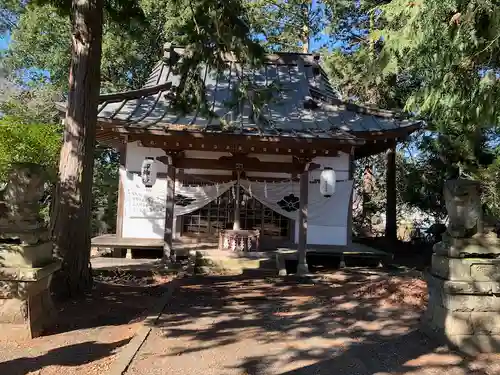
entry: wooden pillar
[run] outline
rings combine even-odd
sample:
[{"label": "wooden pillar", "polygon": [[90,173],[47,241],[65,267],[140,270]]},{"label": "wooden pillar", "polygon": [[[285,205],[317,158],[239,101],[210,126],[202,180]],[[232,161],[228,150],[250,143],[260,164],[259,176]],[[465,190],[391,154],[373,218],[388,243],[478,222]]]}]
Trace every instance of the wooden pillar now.
[{"label": "wooden pillar", "polygon": [[307,227],[308,205],[309,172],[308,169],[300,174],[300,184],[299,205],[300,205],[298,217],[298,259],[297,274],[302,275],[307,274],[309,271],[306,258],[307,244]]},{"label": "wooden pillar", "polygon": [[125,196],[124,189],[124,184],[122,180],[122,175],[125,171],[126,174],[126,155],[127,143],[120,148],[119,172],[118,179],[119,177],[118,192],[117,202],[116,223],[116,238],[122,238],[123,234],[124,203]]},{"label": "wooden pillar", "polygon": [[237,175],[237,180],[235,186],[234,185],[235,191],[235,200],[234,215],[233,230],[239,230],[241,229],[240,220],[240,178],[241,172],[242,171],[238,170],[236,171]]},{"label": "wooden pillar", "polygon": [[[348,212],[347,229],[347,246],[350,246],[352,243],[353,221],[353,203],[354,185],[353,187],[350,196]],[[354,158],[354,152],[351,152],[349,159],[349,166],[348,179],[353,181],[354,177],[354,171],[355,167]]]},{"label": "wooden pillar", "polygon": [[386,159],[386,192],[387,196],[386,201],[386,228],[385,232],[386,237],[389,241],[394,242],[397,240],[397,201],[396,194],[397,196],[396,185],[396,153],[395,144],[387,150]]},{"label": "wooden pillar", "polygon": [[172,159],[170,160],[167,167],[168,169],[167,173],[166,190],[166,204],[165,217],[164,240],[164,260],[169,260],[175,263],[175,251],[173,248],[173,234],[175,195],[175,179],[176,171],[175,166]]}]

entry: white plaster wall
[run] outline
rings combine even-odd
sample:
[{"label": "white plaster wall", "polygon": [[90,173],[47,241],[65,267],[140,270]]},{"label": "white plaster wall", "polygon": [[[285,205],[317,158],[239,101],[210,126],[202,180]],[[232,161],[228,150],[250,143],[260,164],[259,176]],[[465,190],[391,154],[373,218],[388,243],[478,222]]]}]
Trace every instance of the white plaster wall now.
[{"label": "white plaster wall", "polygon": [[[348,219],[349,201],[344,202],[340,205],[332,199],[329,200],[331,207],[328,207],[332,214],[327,221],[317,222],[310,220],[307,225],[307,243],[317,245],[346,245],[348,238]],[[341,153],[336,157],[317,157],[312,161],[321,165],[321,169],[311,171],[309,180],[319,179],[322,167],[331,167],[336,171],[336,180],[347,180],[349,176],[349,154]],[[298,222],[295,222],[295,242],[298,243]],[[319,184],[309,185],[309,189],[319,188]]]},{"label": "white plaster wall", "polygon": [[[342,207],[331,207],[333,217],[327,222],[317,223],[311,220],[308,224],[307,244],[336,245],[347,245],[347,210],[350,202],[346,202]],[[135,218],[127,217],[125,209],[122,232],[123,237],[134,238],[163,238],[164,232],[164,218]],[[125,169],[129,172],[139,172],[143,161],[145,157],[156,157],[166,155],[162,149],[143,147],[136,142],[127,144]],[[341,153],[338,157],[317,157],[313,161],[321,165],[321,167],[330,166],[336,171],[337,180],[348,180],[349,155]],[[199,151],[189,151],[192,158],[217,158],[226,154],[221,152],[216,153]],[[255,154],[264,161],[286,162],[290,160],[288,156],[268,155],[263,156]],[[288,177],[288,175],[280,173],[248,173],[254,177]],[[186,170],[186,172],[196,174],[200,173],[221,174],[229,174],[229,171],[224,171]],[[167,166],[158,162],[158,172],[167,173]],[[310,172],[310,180],[319,178],[320,170]],[[166,180],[159,178],[156,183],[160,187],[165,188]],[[174,228],[177,228],[173,237],[179,236],[179,226],[174,221]],[[295,241],[298,242],[298,227],[296,222],[295,233]],[[319,185],[311,185],[313,186],[319,189]],[[120,173],[121,178],[126,174]]]},{"label": "white plaster wall", "polygon": [[[160,239],[164,237],[165,218],[147,218],[127,217],[127,210],[125,209],[123,221],[122,236],[128,238],[139,238]],[[127,144],[125,169],[129,172],[140,172],[143,160],[148,156],[155,157],[164,156],[165,152],[162,149],[143,147],[137,142]],[[166,179],[158,178],[154,187],[166,189]],[[167,173],[167,166],[162,163],[157,163],[158,167],[158,172],[163,173]],[[125,175],[121,170],[120,179]],[[124,199],[127,199],[126,191]],[[174,222],[174,228],[176,227]]]},{"label": "white plaster wall", "polygon": [[[122,231],[122,236],[128,238],[148,238],[155,239],[163,238],[165,218],[146,218],[128,217],[125,208]],[[143,147],[137,142],[127,144],[125,171],[121,171],[120,177],[127,176],[126,172],[140,172],[143,160],[147,157],[158,157],[166,154],[163,150],[156,148]],[[200,151],[187,150],[185,156],[195,159],[217,159],[221,157],[231,155],[226,152]],[[232,171],[216,170],[186,169],[183,171],[188,174],[194,174],[231,175]],[[264,161],[289,162],[292,156],[251,154],[251,156],[258,157]],[[264,177],[274,177],[276,178],[289,177],[289,175],[280,173],[252,173],[251,176]],[[166,180],[162,178],[158,178],[154,187],[165,190]],[[180,227],[174,218],[174,238],[180,236]],[[158,162],[158,172],[163,173],[167,173],[167,166]],[[127,199],[126,192],[124,199]]]}]

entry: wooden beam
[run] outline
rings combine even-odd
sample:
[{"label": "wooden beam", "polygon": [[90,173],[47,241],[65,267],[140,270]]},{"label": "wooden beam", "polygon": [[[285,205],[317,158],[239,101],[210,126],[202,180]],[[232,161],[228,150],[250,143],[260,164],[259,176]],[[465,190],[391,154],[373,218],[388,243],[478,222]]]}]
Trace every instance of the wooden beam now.
[{"label": "wooden beam", "polygon": [[164,239],[164,259],[169,261],[175,262],[175,251],[172,246],[173,240],[173,233],[175,197],[175,184],[176,170],[175,166],[171,162],[168,166],[167,177],[166,204],[165,216]]},{"label": "wooden beam", "polygon": [[[180,171],[177,175],[177,180],[182,182],[186,184],[198,184],[223,183],[231,181],[236,179],[236,175],[224,175],[202,174],[198,175],[186,174]],[[251,181],[268,182],[278,182],[289,181],[291,180],[296,182],[300,180],[294,176],[294,178],[272,177],[250,177],[246,175],[242,175],[242,179]]]},{"label": "wooden beam", "polygon": [[361,143],[347,138],[342,139],[314,137],[303,138],[288,136],[265,136],[185,131],[160,131],[150,130],[148,134],[143,131],[128,133],[120,128],[113,129],[120,134],[129,134],[129,142],[140,141],[145,147],[153,147],[178,151],[192,150],[228,152],[233,153],[246,153],[283,154],[301,156],[334,156],[340,151],[349,153],[352,145]]},{"label": "wooden beam", "polygon": [[[176,174],[177,180],[187,184],[199,184],[222,183],[228,182],[236,179],[236,174],[234,173],[225,175],[213,174],[187,174],[180,168]],[[261,182],[278,182],[289,181],[300,182],[300,176],[280,177],[256,176],[249,176],[242,172],[242,179]],[[167,178],[168,173],[159,172],[156,176],[161,179]],[[127,171],[131,174],[136,174],[140,176],[141,172],[139,171]],[[319,178],[315,181],[311,180],[310,183],[319,183]]]},{"label": "wooden beam", "polygon": [[300,176],[299,210],[298,217],[298,256],[297,275],[303,275],[308,273],[308,267],[306,258],[307,246],[307,236],[308,198],[309,176],[309,171],[303,171]]},{"label": "wooden beam", "polygon": [[119,149],[120,155],[119,164],[119,179],[117,208],[116,227],[116,234],[117,238],[123,238],[123,226],[125,197],[124,186],[122,179],[122,175],[121,171],[126,171],[126,145],[122,145],[124,146]]},{"label": "wooden beam", "polygon": [[142,88],[134,90],[130,90],[125,92],[112,93],[106,94],[101,94],[99,97],[99,103],[107,102],[110,103],[126,100],[138,99],[138,98],[150,96],[159,92],[168,90],[172,87],[172,82],[166,82],[166,83],[150,87]]},{"label": "wooden beam", "polygon": [[386,202],[386,223],[385,234],[387,239],[392,242],[396,242],[397,238],[397,201],[396,194],[397,196],[396,185],[396,152],[395,147],[392,147],[387,150],[386,157],[386,195],[387,193]]},{"label": "wooden beam", "polygon": [[238,156],[226,157],[222,157],[218,159],[184,158],[179,159],[176,164],[177,168],[184,169],[220,170],[225,170],[232,171],[240,168],[246,172],[275,172],[293,174],[299,172],[303,167],[295,158],[293,163],[279,162],[261,162],[257,157]]},{"label": "wooden beam", "polygon": [[396,139],[392,139],[379,141],[375,140],[368,140],[366,144],[360,147],[356,147],[355,152],[355,160],[370,156],[379,154],[385,152],[390,148],[395,146],[398,142],[402,141],[406,138],[398,138]]}]

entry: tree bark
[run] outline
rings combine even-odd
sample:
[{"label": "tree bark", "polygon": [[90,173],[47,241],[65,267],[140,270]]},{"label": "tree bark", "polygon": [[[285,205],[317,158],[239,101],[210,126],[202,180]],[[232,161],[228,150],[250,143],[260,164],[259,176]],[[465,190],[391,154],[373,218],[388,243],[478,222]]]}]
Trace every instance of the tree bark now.
[{"label": "tree bark", "polygon": [[386,192],[387,196],[386,207],[386,230],[385,228],[386,239],[391,242],[397,242],[397,202],[396,179],[396,151],[395,146],[393,146],[387,150],[386,158]]},{"label": "tree bark", "polygon": [[65,297],[71,297],[84,293],[92,287],[92,276],[90,264],[92,189],[97,111],[100,88],[100,71],[103,7],[103,0],[73,0],[71,13],[72,35],[72,55],[69,79],[69,89],[65,122],[64,139],[60,157],[59,171],[52,232],[55,243],[55,253],[62,261],[62,267],[54,282],[56,292]]}]

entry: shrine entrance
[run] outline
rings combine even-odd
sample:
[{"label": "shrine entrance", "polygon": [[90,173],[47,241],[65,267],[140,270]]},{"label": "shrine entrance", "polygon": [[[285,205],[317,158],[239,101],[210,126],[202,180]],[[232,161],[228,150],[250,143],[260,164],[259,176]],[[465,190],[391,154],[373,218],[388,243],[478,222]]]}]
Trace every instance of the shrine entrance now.
[{"label": "shrine entrance", "polygon": [[[240,219],[241,227],[252,230],[259,230],[261,234],[261,240],[264,247],[270,246],[274,246],[281,243],[286,244],[293,240],[293,221],[267,207],[254,198],[244,189],[240,185]],[[217,238],[221,230],[232,229],[234,221],[235,203],[236,201],[235,186],[205,206],[196,211],[181,216],[181,235],[187,234],[192,235],[212,235]]]}]

